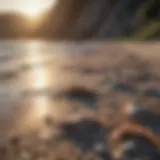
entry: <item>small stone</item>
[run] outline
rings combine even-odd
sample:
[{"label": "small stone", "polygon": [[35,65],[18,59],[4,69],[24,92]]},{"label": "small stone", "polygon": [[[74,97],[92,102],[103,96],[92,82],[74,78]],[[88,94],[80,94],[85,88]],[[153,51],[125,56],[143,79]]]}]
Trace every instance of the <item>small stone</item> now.
[{"label": "small stone", "polygon": [[137,112],[137,108],[134,104],[130,103],[126,104],[128,105],[125,105],[124,109],[124,113],[129,116],[135,114]]}]

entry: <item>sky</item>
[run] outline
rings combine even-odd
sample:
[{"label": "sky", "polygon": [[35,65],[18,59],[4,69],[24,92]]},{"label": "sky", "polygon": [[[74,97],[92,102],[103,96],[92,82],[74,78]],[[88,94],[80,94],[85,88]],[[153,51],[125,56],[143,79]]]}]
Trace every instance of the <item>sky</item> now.
[{"label": "sky", "polygon": [[35,10],[36,11],[40,11],[44,9],[48,8],[57,0],[0,0],[0,11],[19,11],[17,12],[21,11],[19,12],[29,11],[27,12]]}]

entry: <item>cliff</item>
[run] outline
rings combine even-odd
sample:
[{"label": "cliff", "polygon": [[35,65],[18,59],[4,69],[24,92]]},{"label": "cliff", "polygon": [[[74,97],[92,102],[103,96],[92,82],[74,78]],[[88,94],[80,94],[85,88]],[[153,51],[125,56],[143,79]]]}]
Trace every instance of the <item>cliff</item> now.
[{"label": "cliff", "polygon": [[65,1],[63,0],[59,0],[56,6],[53,7],[45,13],[43,18],[36,28],[32,29],[32,32],[26,27],[29,26],[25,17],[18,15],[0,15],[0,37],[21,37],[40,38],[58,40],[90,40],[119,39],[130,39],[143,40],[158,39],[160,35],[160,1],[158,0],[119,0],[69,0]]}]

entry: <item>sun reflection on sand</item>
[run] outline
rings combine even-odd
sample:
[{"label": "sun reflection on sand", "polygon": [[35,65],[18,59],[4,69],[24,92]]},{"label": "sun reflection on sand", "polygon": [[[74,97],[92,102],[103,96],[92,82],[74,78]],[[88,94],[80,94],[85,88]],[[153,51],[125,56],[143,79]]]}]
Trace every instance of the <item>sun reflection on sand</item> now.
[{"label": "sun reflection on sand", "polygon": [[32,98],[33,112],[36,113],[36,116],[41,117],[42,117],[48,113],[49,111],[49,109],[51,105],[51,100],[46,96],[41,96],[37,97],[33,99]]},{"label": "sun reflection on sand", "polygon": [[38,96],[30,96],[24,97],[22,102],[21,103],[22,106],[21,107],[19,112],[13,121],[14,128],[11,129],[11,133],[17,133],[15,132],[24,133],[29,132],[32,130],[39,129],[42,125],[43,127],[43,120],[50,112],[52,104],[52,102],[50,98],[44,95]]},{"label": "sun reflection on sand", "polygon": [[48,83],[46,82],[48,82],[47,79],[47,75],[44,71],[43,68],[38,68],[34,70],[34,72],[35,78],[34,76],[35,80],[34,78],[34,84],[36,88],[41,89],[45,88],[46,87]]},{"label": "sun reflection on sand", "polygon": [[45,59],[42,50],[41,45],[36,43],[32,43],[28,46],[27,50],[27,54],[25,54],[23,60],[22,64],[26,67],[22,67],[21,78],[22,88],[23,91],[28,93],[29,94],[24,94],[24,105],[26,109],[27,116],[23,117],[25,123],[29,124],[37,125],[41,122],[39,120],[43,118],[49,112],[51,105],[51,101],[47,95],[45,93],[41,95],[37,92],[45,90],[49,88],[51,84],[50,84],[52,77],[51,71],[49,67],[46,67],[43,63]]},{"label": "sun reflection on sand", "polygon": [[36,43],[31,43],[28,47],[27,52],[28,52],[23,59],[22,66],[23,64],[22,71],[22,87],[24,87],[24,89],[29,89],[33,90],[38,89],[44,89],[49,87],[50,83],[51,76],[51,72],[50,69],[45,66],[45,64],[43,64],[45,60],[45,56],[42,53],[41,49],[41,45]]},{"label": "sun reflection on sand", "polygon": [[[59,88],[63,88],[64,82],[63,80],[65,76],[63,72],[63,68],[61,68],[62,64],[66,61],[64,54],[54,46],[56,48],[55,50],[50,48],[50,46],[46,46],[42,43],[37,42],[32,42],[26,45],[26,50],[25,54],[22,55],[21,59],[20,80],[22,88],[22,106],[23,110],[21,114],[20,119],[17,123],[21,125],[23,129],[26,130],[30,128],[36,128],[42,124],[43,126],[43,122],[44,117],[50,114],[56,119],[58,119],[59,115],[57,112],[57,105],[53,99],[52,94],[56,93]],[[52,43],[52,47],[53,49],[53,45]]]}]

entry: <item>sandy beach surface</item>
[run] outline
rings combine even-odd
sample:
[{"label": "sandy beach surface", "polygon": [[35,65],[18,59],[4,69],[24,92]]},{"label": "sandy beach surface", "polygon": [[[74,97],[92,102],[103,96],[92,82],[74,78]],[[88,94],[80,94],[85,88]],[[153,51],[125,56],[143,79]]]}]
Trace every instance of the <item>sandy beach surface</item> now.
[{"label": "sandy beach surface", "polygon": [[76,159],[135,160],[160,160],[160,42],[113,42],[84,42],[82,43],[57,43],[50,47],[48,53],[45,49],[40,51],[33,45],[31,50],[26,54],[19,54],[15,60],[14,67],[8,66],[13,69],[12,72],[6,71],[0,73],[0,106],[1,104],[0,113],[0,156],[2,160],[66,160]]}]

